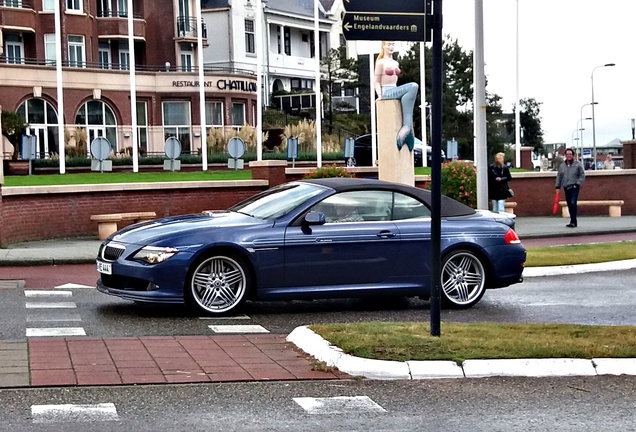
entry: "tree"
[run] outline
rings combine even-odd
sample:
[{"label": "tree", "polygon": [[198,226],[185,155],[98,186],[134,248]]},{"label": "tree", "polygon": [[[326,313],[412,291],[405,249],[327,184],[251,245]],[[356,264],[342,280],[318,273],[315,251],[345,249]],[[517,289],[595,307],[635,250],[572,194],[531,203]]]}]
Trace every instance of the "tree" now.
[{"label": "tree", "polygon": [[14,147],[14,151],[12,157],[14,160],[18,159],[19,153],[19,145],[21,137],[26,131],[28,124],[24,117],[16,112],[2,110],[2,133]]},{"label": "tree", "polygon": [[346,57],[346,48],[342,46],[330,50],[327,56],[321,60],[321,88],[326,88],[328,97],[326,99],[329,105],[329,133],[332,133],[333,119],[333,108],[332,97],[334,92],[334,88],[340,89],[341,87],[348,88],[356,88],[359,84],[358,74],[359,64],[358,60]]}]

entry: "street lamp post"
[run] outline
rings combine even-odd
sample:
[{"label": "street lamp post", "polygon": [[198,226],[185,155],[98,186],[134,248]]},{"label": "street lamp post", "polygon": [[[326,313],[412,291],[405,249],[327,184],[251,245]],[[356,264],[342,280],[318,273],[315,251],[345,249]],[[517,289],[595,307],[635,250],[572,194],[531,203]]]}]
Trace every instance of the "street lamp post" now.
[{"label": "street lamp post", "polygon": [[591,79],[592,101],[591,103],[592,107],[592,116],[593,138],[593,155],[594,169],[596,169],[596,164],[597,154],[596,146],[595,123],[595,114],[594,105],[596,104],[594,98],[594,82],[593,78],[595,70],[602,67],[611,67],[615,66],[615,63],[607,63],[607,64],[597,66],[597,67],[593,68],[591,75]]},{"label": "street lamp post", "polygon": [[[582,114],[583,108],[587,106],[592,106],[592,107],[597,104],[598,104],[598,102],[595,102],[591,103],[587,103],[582,105],[580,109],[580,120],[581,125],[580,127],[582,128],[582,122],[584,119]],[[580,148],[580,152],[581,158],[583,155],[583,150],[584,152],[583,143],[583,135],[582,131],[583,129],[581,129],[581,133],[580,135],[581,139],[579,142]],[[591,120],[593,118],[589,117],[584,120]]]}]

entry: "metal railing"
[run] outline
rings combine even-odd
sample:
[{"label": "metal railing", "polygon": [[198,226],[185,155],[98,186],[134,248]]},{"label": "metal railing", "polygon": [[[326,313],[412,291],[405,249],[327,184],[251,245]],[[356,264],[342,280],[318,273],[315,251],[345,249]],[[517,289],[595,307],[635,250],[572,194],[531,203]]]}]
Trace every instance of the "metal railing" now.
[{"label": "metal railing", "polygon": [[[177,16],[177,37],[197,37],[198,35],[197,31],[198,29],[197,21],[195,17],[187,16]],[[206,23],[202,22],[202,38],[207,40],[207,28]]]},{"label": "metal railing", "polygon": [[27,0],[0,0],[0,7],[16,8],[27,9],[33,9],[33,6],[31,2]]},{"label": "metal railing", "polygon": [[[128,18],[128,11],[108,10],[104,10],[102,11],[98,11],[96,15],[99,18]],[[142,13],[133,10],[133,18],[138,19],[143,19],[144,17]]]}]

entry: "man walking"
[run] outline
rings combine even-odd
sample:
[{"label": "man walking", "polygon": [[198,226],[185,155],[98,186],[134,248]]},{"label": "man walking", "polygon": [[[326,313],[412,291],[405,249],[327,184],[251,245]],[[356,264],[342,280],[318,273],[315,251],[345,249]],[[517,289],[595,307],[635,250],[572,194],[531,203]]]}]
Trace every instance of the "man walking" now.
[{"label": "man walking", "polygon": [[574,160],[574,153],[572,149],[566,149],[565,154],[565,161],[559,166],[555,186],[557,190],[563,187],[568,210],[570,214],[570,223],[565,227],[573,228],[577,227],[577,204],[580,188],[585,179],[585,170],[578,161]]}]

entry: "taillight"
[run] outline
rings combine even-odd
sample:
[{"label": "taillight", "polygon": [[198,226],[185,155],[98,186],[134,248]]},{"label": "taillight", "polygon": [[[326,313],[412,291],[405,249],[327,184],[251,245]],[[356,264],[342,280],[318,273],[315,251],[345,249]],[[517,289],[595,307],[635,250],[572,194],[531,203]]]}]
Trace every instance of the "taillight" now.
[{"label": "taillight", "polygon": [[520,244],[521,242],[514,229],[509,229],[505,235],[504,238],[506,244]]}]

